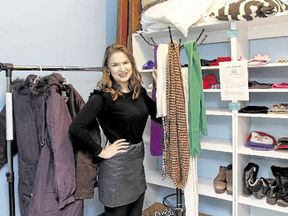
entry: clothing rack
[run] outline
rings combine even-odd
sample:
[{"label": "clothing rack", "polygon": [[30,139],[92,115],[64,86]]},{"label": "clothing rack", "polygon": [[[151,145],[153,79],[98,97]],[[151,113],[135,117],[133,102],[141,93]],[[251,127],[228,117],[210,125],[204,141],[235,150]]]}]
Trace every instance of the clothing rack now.
[{"label": "clothing rack", "polygon": [[102,71],[102,67],[90,67],[68,66],[43,66],[39,65],[29,66],[17,66],[10,63],[0,63],[0,72],[6,71],[6,130],[7,152],[7,157],[8,171],[6,174],[8,184],[9,192],[9,202],[10,216],[15,216],[15,205],[14,182],[14,172],[13,168],[12,147],[11,145],[13,140],[13,115],[12,92],[12,87],[11,83],[12,79],[12,71],[29,71],[33,70],[42,71],[98,71]]}]

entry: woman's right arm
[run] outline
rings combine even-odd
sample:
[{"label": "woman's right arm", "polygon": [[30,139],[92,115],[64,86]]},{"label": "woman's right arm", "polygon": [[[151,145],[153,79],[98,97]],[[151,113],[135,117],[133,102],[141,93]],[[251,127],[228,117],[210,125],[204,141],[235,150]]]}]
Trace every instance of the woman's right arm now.
[{"label": "woman's right arm", "polygon": [[96,119],[98,114],[103,110],[104,106],[104,102],[100,94],[94,94],[85,105],[82,109],[76,116],[73,121],[69,129],[69,133],[73,136],[77,143],[81,144],[92,156],[94,159],[98,157],[105,158],[103,159],[108,159],[114,156],[119,153],[124,153],[129,146],[129,143],[125,142],[125,139],[121,139],[117,140],[112,144],[108,144],[103,150],[100,143],[95,143],[94,139],[91,136],[89,132],[89,127]]},{"label": "woman's right arm", "polygon": [[104,105],[103,100],[100,94],[94,94],[88,101],[82,109],[78,112],[71,125],[69,129],[69,132],[79,145],[80,145],[91,154],[93,158],[96,158],[102,150],[101,143],[96,143],[92,137],[89,132],[89,128],[91,128],[91,124],[95,123],[95,120],[103,108]]}]

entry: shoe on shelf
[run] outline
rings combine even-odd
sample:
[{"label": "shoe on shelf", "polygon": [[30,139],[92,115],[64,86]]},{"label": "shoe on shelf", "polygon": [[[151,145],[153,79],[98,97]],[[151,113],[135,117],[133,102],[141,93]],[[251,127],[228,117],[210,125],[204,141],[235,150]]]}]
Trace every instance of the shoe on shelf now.
[{"label": "shoe on shelf", "polygon": [[277,201],[278,187],[278,186],[275,180],[273,179],[267,179],[267,180],[269,184],[269,188],[266,194],[266,203],[270,204],[271,205],[275,205]]},{"label": "shoe on shelf", "polygon": [[226,189],[226,172],[227,168],[224,166],[220,166],[219,170],[219,174],[217,176],[214,180],[213,183],[215,192],[218,194],[224,193]]},{"label": "shoe on shelf", "polygon": [[[248,180],[249,188],[252,192],[254,197],[257,199],[261,199],[265,197],[267,192],[269,188],[269,181],[262,177],[259,179],[257,179],[254,181],[251,179]],[[273,179],[269,179],[270,181]]]},{"label": "shoe on shelf", "polygon": [[232,164],[230,164],[227,166],[226,173],[226,180],[227,184],[226,188],[227,190],[227,194],[231,195],[233,194],[232,190],[233,192],[233,183],[232,185],[233,179]]},{"label": "shoe on shelf", "polygon": [[275,180],[278,187],[278,192],[276,200],[278,206],[287,207],[288,205],[288,167],[281,167],[271,166],[271,168],[272,172],[275,177]]},{"label": "shoe on shelf", "polygon": [[244,168],[243,172],[242,181],[243,186],[242,193],[243,196],[247,197],[251,196],[252,192],[250,188],[249,189],[249,185],[248,181],[251,180],[253,182],[255,182],[257,178],[257,175],[259,170],[259,166],[256,164],[252,162],[251,162]]}]

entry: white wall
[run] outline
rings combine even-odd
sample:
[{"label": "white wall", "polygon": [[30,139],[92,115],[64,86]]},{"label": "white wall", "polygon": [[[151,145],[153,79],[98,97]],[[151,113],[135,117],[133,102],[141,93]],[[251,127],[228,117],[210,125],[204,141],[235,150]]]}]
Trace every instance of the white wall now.
[{"label": "white wall", "polygon": [[[27,0],[23,1],[19,0],[1,0],[0,27],[0,62],[5,63],[12,63],[16,65],[33,65],[37,64],[55,66],[65,65],[78,66],[101,66],[103,56],[106,46],[106,0],[87,0],[83,1],[75,0],[64,0],[60,1],[52,0]],[[89,72],[65,72],[65,75],[81,94],[86,101],[89,94],[93,89],[101,77],[101,73]],[[7,184],[5,174],[7,171],[7,165],[0,172],[0,207],[1,211],[0,215],[9,216],[9,205]],[[103,208],[98,202],[97,193],[94,200],[85,201],[85,216],[94,216],[102,212]],[[0,110],[3,107],[5,98],[5,88],[6,84],[4,71],[0,75]],[[31,72],[18,72],[14,71],[13,77],[19,76],[24,78]],[[16,178],[15,188],[17,193],[17,182],[18,178],[17,171],[17,158],[14,159]],[[18,204],[18,196],[16,196],[16,216],[20,215]]]}]

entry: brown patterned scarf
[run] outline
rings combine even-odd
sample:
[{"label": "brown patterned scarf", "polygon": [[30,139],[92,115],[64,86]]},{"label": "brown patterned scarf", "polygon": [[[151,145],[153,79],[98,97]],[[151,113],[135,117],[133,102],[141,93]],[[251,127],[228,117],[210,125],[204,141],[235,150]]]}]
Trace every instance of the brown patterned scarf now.
[{"label": "brown patterned scarf", "polygon": [[179,48],[177,42],[173,41],[174,42],[169,44],[168,58],[166,91],[167,99],[167,118],[165,118],[163,122],[164,130],[163,164],[163,175],[165,176],[166,173],[170,176],[174,183],[177,188],[182,189],[185,187],[187,181],[189,168],[189,146],[188,133],[186,119],[185,102],[182,79],[180,57]]}]

